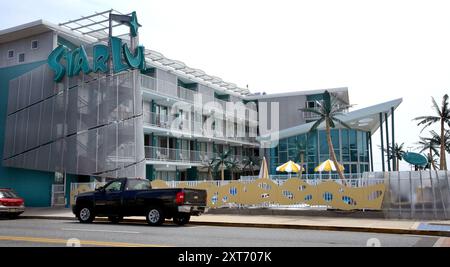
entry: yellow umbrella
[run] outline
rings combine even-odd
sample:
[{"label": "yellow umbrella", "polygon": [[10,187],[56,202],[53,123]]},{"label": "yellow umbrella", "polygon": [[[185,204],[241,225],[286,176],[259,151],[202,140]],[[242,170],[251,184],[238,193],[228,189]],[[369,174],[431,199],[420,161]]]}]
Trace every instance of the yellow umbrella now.
[{"label": "yellow umbrella", "polygon": [[261,164],[261,168],[260,170],[259,177],[257,178],[262,179],[269,179],[269,175],[267,162],[265,157],[264,156]]},{"label": "yellow umbrella", "polygon": [[[329,160],[328,160],[324,162],[317,167],[316,167],[314,171],[317,172],[326,172],[337,171],[337,170],[333,161]],[[339,168],[342,172],[344,169],[344,167],[343,166],[339,164]]]},{"label": "yellow umbrella", "polygon": [[292,172],[296,173],[300,172],[300,170],[304,169],[298,164],[297,164],[292,161],[290,161],[276,168],[276,171],[281,172],[293,173]]}]

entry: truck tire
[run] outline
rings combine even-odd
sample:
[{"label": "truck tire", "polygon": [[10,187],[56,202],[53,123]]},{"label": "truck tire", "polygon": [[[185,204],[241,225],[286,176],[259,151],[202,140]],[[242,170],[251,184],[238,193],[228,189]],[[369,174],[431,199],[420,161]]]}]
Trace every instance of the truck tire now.
[{"label": "truck tire", "polygon": [[91,223],[94,221],[95,217],[95,215],[92,208],[90,207],[81,207],[78,211],[77,216],[78,220],[82,223]]},{"label": "truck tire", "polygon": [[123,219],[123,217],[121,216],[111,216],[109,217],[108,218],[108,219],[111,223],[116,224],[120,223]]},{"label": "truck tire", "polygon": [[163,224],[165,220],[164,214],[160,206],[151,206],[148,210],[146,216],[147,223],[151,226],[158,226]]},{"label": "truck tire", "polygon": [[176,224],[180,226],[182,226],[188,223],[189,223],[190,219],[190,214],[178,214],[174,216],[173,221]]}]

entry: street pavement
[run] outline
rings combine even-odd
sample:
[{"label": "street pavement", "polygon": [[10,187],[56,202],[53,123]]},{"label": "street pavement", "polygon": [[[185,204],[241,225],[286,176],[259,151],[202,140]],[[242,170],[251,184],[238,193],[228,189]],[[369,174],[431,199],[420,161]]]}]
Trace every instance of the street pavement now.
[{"label": "street pavement", "polygon": [[[444,237],[450,237],[450,221],[435,221],[403,220],[372,218],[330,217],[304,216],[258,215],[241,215],[219,214],[205,214],[198,217],[194,215],[191,219],[191,224],[209,226],[257,227],[269,228],[315,230],[353,231],[358,232],[400,234],[441,236]],[[22,218],[35,219],[51,219],[76,220],[70,209],[62,208],[28,208],[22,216]],[[145,221],[144,217],[127,217],[125,221],[130,222],[136,221],[141,222]]]},{"label": "street pavement", "polygon": [[432,246],[442,246],[448,243],[448,238],[443,237],[408,235],[352,232],[287,229],[254,228],[250,227],[226,227],[194,225],[190,224],[182,227],[177,226],[170,222],[160,227],[150,227],[144,222],[126,222],[119,224],[113,224],[106,222],[95,222],[91,224],[81,224],[74,220],[28,219],[7,220],[0,220],[0,247],[14,247],[31,246],[35,247],[52,246],[66,246],[69,239],[72,243],[80,240],[81,246],[120,247],[135,246],[166,247],[299,247],[308,246],[317,247],[340,246],[356,246],[363,247],[368,245],[373,246],[393,247]]}]

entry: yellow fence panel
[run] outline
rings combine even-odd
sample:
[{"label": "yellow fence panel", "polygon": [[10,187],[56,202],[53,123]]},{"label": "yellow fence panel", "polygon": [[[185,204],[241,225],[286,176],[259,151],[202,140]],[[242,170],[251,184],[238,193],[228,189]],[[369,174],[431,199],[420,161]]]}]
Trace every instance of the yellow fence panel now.
[{"label": "yellow fence panel", "polygon": [[[193,186],[186,182],[177,183],[175,187],[184,188],[203,189],[207,191],[208,201],[208,207],[213,208],[220,207],[231,203],[239,205],[256,205],[273,204],[286,205],[307,204],[313,206],[328,206],[335,209],[344,210],[360,210],[364,209],[381,210],[383,200],[385,193],[385,187],[384,183],[359,187],[344,186],[334,181],[329,181],[321,182],[316,185],[312,185],[302,180],[295,178],[290,178],[280,185],[269,179],[258,179],[250,182],[240,181],[232,181],[222,184],[219,182],[199,182]],[[168,188],[170,182],[166,182],[158,180],[151,183],[153,188]]]}]

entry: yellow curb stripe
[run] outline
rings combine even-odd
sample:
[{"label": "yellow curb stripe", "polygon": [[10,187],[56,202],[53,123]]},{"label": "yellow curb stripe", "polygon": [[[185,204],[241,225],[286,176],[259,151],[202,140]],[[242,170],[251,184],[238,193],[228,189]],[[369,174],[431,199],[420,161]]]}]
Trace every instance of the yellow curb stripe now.
[{"label": "yellow curb stripe", "polygon": [[[38,243],[61,244],[67,244],[68,239],[56,239],[52,238],[34,237],[9,236],[0,236],[0,241],[16,241],[29,242]],[[103,246],[106,247],[169,247],[164,245],[146,244],[131,243],[119,242],[106,242],[100,241],[84,240],[80,240],[82,246],[83,245]]]}]

